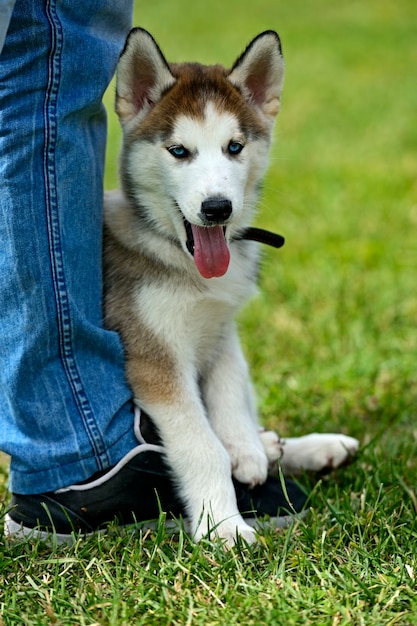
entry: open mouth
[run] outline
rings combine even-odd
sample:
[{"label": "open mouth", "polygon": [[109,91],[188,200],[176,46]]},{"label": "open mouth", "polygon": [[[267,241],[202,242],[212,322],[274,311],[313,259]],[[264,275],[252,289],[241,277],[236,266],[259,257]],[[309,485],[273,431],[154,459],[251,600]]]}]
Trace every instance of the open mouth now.
[{"label": "open mouth", "polygon": [[187,249],[194,258],[197,269],[204,278],[221,277],[226,273],[230,262],[230,251],[225,238],[225,233],[226,229],[223,225],[203,226],[199,226],[192,224],[183,218],[187,236],[186,245]]}]

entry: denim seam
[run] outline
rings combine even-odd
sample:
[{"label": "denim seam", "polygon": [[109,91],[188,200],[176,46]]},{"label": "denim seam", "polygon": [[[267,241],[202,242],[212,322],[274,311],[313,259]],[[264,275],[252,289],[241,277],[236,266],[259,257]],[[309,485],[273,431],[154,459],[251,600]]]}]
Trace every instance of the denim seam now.
[{"label": "denim seam", "polygon": [[58,332],[61,358],[66,375],[73,397],[89,438],[99,469],[104,469],[108,466],[109,460],[101,434],[97,427],[89,401],[84,391],[74,355],[72,336],[72,329],[69,300],[66,284],[61,243],[57,195],[55,150],[57,141],[57,106],[62,59],[63,41],[62,26],[56,11],[56,0],[46,0],[45,4],[46,16],[50,26],[51,42],[51,48],[48,63],[48,79],[44,107],[45,135],[44,160],[45,188],[45,200],[46,206],[53,286],[57,310]]}]

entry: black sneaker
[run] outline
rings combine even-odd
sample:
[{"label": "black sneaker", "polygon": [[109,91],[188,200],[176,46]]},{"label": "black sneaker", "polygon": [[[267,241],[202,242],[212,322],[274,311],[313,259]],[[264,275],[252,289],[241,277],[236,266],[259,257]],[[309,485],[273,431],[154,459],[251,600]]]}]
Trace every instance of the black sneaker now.
[{"label": "black sneaker", "polygon": [[[71,543],[78,534],[87,535],[104,530],[109,523],[116,522],[120,527],[138,523],[146,527],[155,526],[162,512],[166,513],[171,525],[178,528],[177,518],[186,517],[184,506],[178,496],[163,456],[163,447],[157,443],[146,443],[138,425],[135,432],[142,443],[131,451],[113,468],[96,474],[88,480],[56,491],[32,495],[12,494],[11,507],[5,518],[5,534],[9,537],[22,538],[30,536],[45,539],[51,538],[58,543]],[[276,527],[286,526],[295,514],[302,511],[306,503],[306,495],[294,481],[286,481],[286,495],[279,479],[271,476],[265,483],[252,489],[234,480],[238,508],[248,524],[255,525],[259,517],[270,516],[269,524]],[[155,440],[147,424],[146,428],[148,437]]]},{"label": "black sneaker", "polygon": [[71,542],[72,533],[87,535],[104,529],[109,523],[114,522],[122,526],[158,519],[161,511],[167,512],[171,518],[182,516],[184,511],[181,501],[175,496],[175,489],[161,453],[138,446],[115,466],[109,470],[95,474],[87,481],[52,492],[30,495],[12,494],[9,510],[5,518],[5,536],[21,537],[32,535],[45,539],[53,533],[58,543]]}]

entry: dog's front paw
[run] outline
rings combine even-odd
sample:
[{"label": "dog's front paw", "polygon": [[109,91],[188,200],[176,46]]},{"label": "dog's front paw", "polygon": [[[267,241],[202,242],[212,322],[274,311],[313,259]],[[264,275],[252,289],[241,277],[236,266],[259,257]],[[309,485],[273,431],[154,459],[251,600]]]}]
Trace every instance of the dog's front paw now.
[{"label": "dog's front paw", "polygon": [[259,434],[260,439],[265,451],[269,464],[275,464],[281,457],[283,453],[283,449],[280,438],[275,432],[271,431],[261,430]]},{"label": "dog's front paw", "polygon": [[234,445],[231,454],[233,476],[240,482],[248,485],[252,487],[258,484],[264,483],[267,477],[268,469],[268,460],[265,451],[261,445],[257,446],[243,447],[239,449]]},{"label": "dog's front paw", "polygon": [[285,474],[296,474],[304,471],[308,471],[324,473],[348,463],[358,450],[359,444],[358,440],[346,435],[338,434],[320,434],[315,433],[297,438],[290,438],[282,441],[283,447],[283,455],[281,461],[281,465],[282,469]]},{"label": "dog's front paw", "polygon": [[256,534],[254,529],[244,522],[243,518],[240,516],[234,516],[217,524],[211,523],[209,529],[205,528],[201,523],[194,535],[194,540],[197,542],[204,538],[213,539],[218,539],[222,540],[227,548],[230,548],[234,546],[240,538],[249,544],[253,544],[256,540]]}]

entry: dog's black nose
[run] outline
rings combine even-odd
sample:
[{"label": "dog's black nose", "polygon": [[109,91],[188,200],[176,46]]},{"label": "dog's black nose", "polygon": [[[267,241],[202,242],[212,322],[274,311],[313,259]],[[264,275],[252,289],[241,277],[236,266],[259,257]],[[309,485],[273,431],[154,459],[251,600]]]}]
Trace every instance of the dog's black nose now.
[{"label": "dog's black nose", "polygon": [[210,198],[202,202],[201,209],[201,215],[204,221],[211,224],[222,224],[229,218],[232,213],[232,204],[230,200],[222,198]]}]

